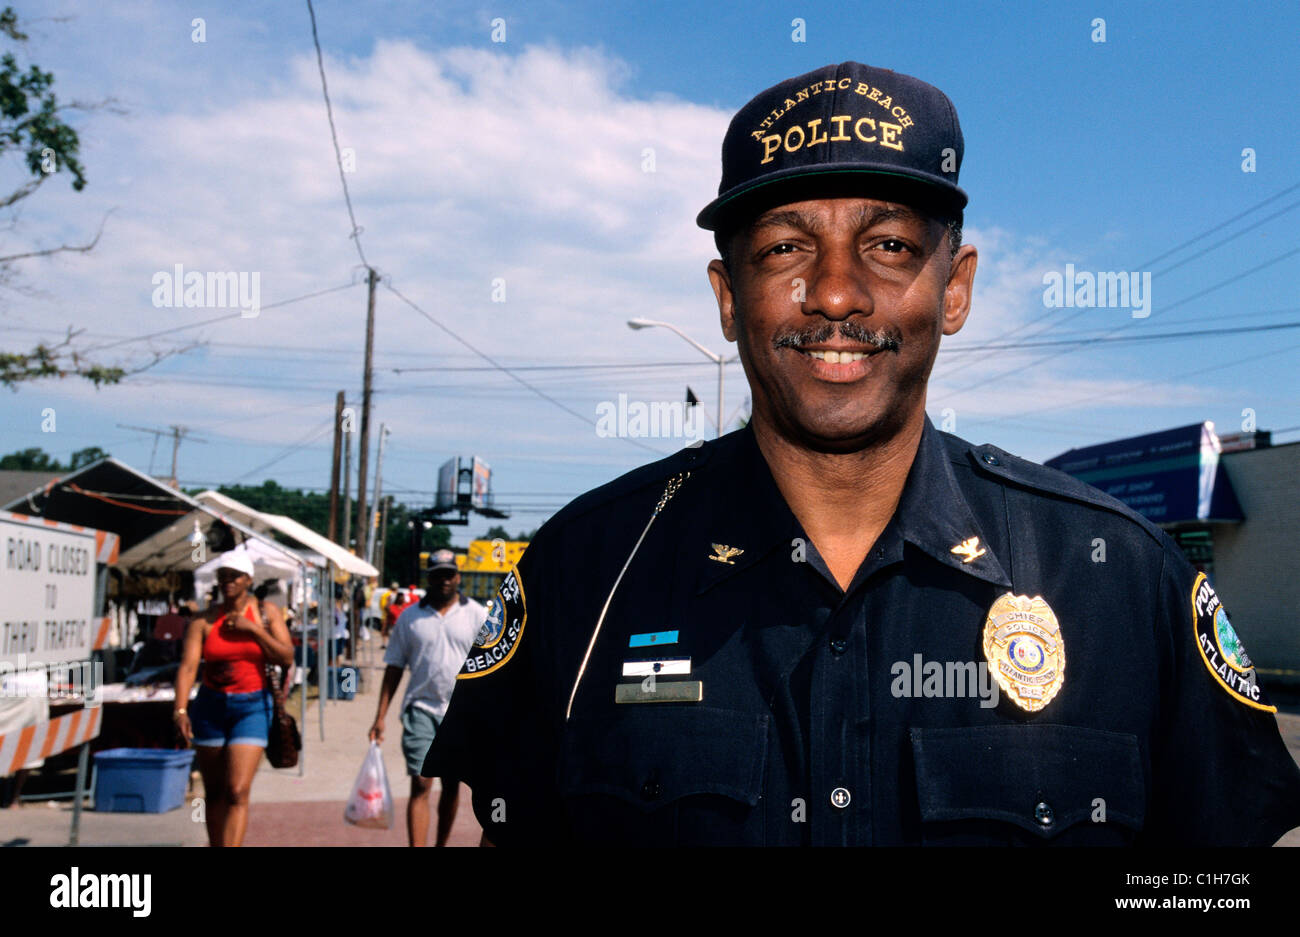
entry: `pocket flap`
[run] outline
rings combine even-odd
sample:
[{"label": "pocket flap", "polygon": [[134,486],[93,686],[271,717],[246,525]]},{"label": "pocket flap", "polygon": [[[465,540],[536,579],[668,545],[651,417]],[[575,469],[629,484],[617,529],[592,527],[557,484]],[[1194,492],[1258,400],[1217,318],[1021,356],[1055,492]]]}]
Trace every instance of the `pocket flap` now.
[{"label": "pocket flap", "polygon": [[1047,839],[1078,823],[1091,821],[1100,806],[1107,822],[1116,822],[1140,831],[1145,813],[1144,775],[1136,736],[1074,726],[1034,724],[911,730],[920,811],[923,822],[978,819],[1007,821]]},{"label": "pocket flap", "polygon": [[695,794],[718,794],[754,807],[760,798],[769,716],[706,707],[651,704],[621,707],[617,713],[574,718],[565,730],[561,783],[564,794],[610,794],[648,811],[682,797]]}]

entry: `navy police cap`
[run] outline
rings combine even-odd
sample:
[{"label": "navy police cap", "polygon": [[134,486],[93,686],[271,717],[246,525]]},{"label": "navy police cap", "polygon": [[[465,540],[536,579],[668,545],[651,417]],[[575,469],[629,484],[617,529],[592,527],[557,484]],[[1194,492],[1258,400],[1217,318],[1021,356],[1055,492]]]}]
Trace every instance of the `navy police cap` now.
[{"label": "navy police cap", "polygon": [[889,197],[893,200],[919,201],[936,210],[959,215],[968,198],[957,184],[964,144],[955,108],[943,91],[910,76],[853,62],[827,66],[785,81],[757,95],[732,119],[722,145],[722,176],[718,196],[697,217],[698,226],[714,231],[731,226],[740,216],[766,206],[830,194]]}]

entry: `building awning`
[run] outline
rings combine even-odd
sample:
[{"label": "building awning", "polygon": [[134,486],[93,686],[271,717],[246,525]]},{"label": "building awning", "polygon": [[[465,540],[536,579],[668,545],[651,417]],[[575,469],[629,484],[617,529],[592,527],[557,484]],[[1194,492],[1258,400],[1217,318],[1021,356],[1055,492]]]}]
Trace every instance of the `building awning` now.
[{"label": "building awning", "polygon": [[1068,451],[1047,461],[1045,465],[1062,471],[1113,496],[1157,524],[1244,520],[1244,516],[1226,473],[1220,469],[1221,447],[1212,422],[1205,422]]},{"label": "building awning", "polygon": [[282,515],[263,515],[284,535],[301,543],[306,547],[319,553],[332,561],[341,569],[351,574],[367,578],[378,577],[378,569],[344,548],[293,519]]},{"label": "building awning", "polygon": [[55,479],[4,506],[9,511],[118,533],[120,548],[115,566],[125,570],[158,572],[195,566],[195,532],[202,536],[206,556],[235,547],[241,539],[257,539],[297,562],[302,559],[290,548],[242,522],[238,517],[225,514],[115,459],[109,457]]},{"label": "building awning", "polygon": [[235,516],[254,529],[265,532],[273,531],[322,556],[347,573],[368,578],[378,577],[378,569],[332,541],[289,517],[260,512],[234,499],[213,490],[207,490],[195,496],[196,500],[221,511],[225,514]]}]

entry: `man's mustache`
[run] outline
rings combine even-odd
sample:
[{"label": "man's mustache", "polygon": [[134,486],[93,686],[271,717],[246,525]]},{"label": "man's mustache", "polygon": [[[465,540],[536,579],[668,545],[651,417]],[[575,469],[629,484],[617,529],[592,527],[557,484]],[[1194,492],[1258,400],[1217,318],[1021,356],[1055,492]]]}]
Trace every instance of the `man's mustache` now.
[{"label": "man's mustache", "polygon": [[773,346],[777,349],[787,347],[796,348],[827,342],[838,333],[841,338],[849,342],[870,345],[881,351],[899,351],[903,342],[901,330],[896,327],[887,327],[873,330],[850,319],[839,323],[825,322],[800,329],[789,329],[781,331],[773,340]]}]

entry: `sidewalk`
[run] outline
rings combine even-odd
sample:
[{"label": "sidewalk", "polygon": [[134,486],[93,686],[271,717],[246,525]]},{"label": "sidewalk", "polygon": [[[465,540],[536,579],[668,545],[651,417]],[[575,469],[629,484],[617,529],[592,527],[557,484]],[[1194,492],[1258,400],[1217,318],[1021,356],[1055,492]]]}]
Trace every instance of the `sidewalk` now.
[{"label": "sidewalk", "polygon": [[[321,711],[315,699],[308,700],[306,724],[299,726],[303,739],[302,778],[297,769],[275,770],[263,759],[252,786],[246,846],[406,846],[405,809],[410,787],[400,747],[401,730],[398,707],[403,687],[388,714],[383,753],[395,802],[395,821],[392,830],[360,829],[343,821],[344,806],[367,748],[366,734],[373,720],[383,667],[366,668],[363,689],[352,701],[326,700],[324,706],[325,740],[321,741]],[[81,845],[130,845],[207,846],[207,836],[198,803],[203,794],[202,783],[194,778],[183,807],[164,814],[99,813],[82,809],[80,840]],[[68,841],[72,809],[70,800],[27,804],[20,808],[0,811],[0,845],[64,846]],[[458,813],[449,844],[477,846],[481,832],[472,812],[468,788],[462,785]],[[430,844],[433,840],[439,787],[436,781],[431,797]],[[290,699],[289,713],[301,720],[297,694]]]}]

